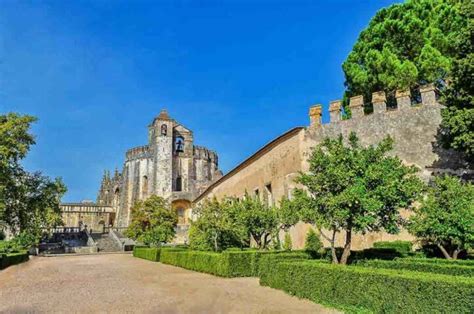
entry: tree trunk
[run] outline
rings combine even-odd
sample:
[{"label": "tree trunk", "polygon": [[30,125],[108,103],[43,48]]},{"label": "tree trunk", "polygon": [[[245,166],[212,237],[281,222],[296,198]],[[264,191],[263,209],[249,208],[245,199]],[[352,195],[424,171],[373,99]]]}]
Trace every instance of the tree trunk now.
[{"label": "tree trunk", "polygon": [[333,229],[332,236],[330,241],[331,245],[332,262],[333,264],[337,264],[339,263],[335,247],[335,241],[336,233],[336,229]]},{"label": "tree trunk", "polygon": [[[438,247],[441,251],[446,259],[452,259],[448,252],[447,251],[442,245],[438,244],[437,245]],[[456,255],[457,257],[457,254]]]},{"label": "tree trunk", "polygon": [[264,239],[262,245],[263,246],[262,249],[265,249],[267,246],[269,242],[268,238],[269,234],[267,232],[264,236]]},{"label": "tree trunk", "polygon": [[455,260],[458,258],[458,254],[462,251],[461,250],[459,247],[454,250],[452,258]]},{"label": "tree trunk", "polygon": [[350,251],[351,247],[352,233],[352,229],[349,225],[348,228],[346,231],[346,239],[344,248],[343,253],[341,257],[340,264],[347,264],[348,258],[349,257],[351,253]]},{"label": "tree trunk", "polygon": [[217,233],[215,233],[214,238],[214,248],[216,253],[218,250],[218,246],[217,237],[218,239]]}]

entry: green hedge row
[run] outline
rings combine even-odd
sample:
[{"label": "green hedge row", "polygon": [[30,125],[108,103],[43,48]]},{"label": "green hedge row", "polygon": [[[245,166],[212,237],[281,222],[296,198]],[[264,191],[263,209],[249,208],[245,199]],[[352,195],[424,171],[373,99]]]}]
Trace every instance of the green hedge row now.
[{"label": "green hedge row", "polygon": [[162,250],[160,260],[163,263],[201,272],[208,273],[224,277],[247,277],[258,276],[260,261],[263,256],[271,256],[286,258],[289,256],[294,259],[305,259],[309,258],[309,254],[301,252],[289,253],[282,251],[273,252],[271,251],[255,251],[251,250],[239,251],[225,251],[221,253],[206,252],[200,251],[190,251]]},{"label": "green hedge row", "polygon": [[474,308],[474,279],[465,277],[454,277],[437,274],[430,274],[408,271],[401,272],[396,270],[336,265],[314,261],[284,261],[275,263],[270,267],[262,268],[260,275],[260,284],[280,289],[299,297],[306,298],[318,303],[334,306],[349,311],[364,309],[379,313],[472,313]]},{"label": "green hedge row", "polygon": [[437,258],[415,258],[407,257],[409,258],[395,259],[397,260],[401,260],[415,262],[419,262],[436,264],[453,265],[459,265],[474,266],[474,260],[452,260]]},{"label": "green hedge row", "polygon": [[136,257],[152,261],[159,262],[160,260],[160,253],[161,249],[160,248],[156,248],[144,247],[135,246],[133,250],[133,256]]},{"label": "green hedge row", "polygon": [[398,259],[394,261],[374,260],[367,260],[357,263],[357,265],[369,267],[391,269],[408,270],[433,273],[450,275],[459,276],[463,276],[474,277],[474,266],[463,265],[459,265],[439,263],[440,264],[418,261],[413,261],[401,259]]},{"label": "green hedge row", "polygon": [[4,254],[0,254],[0,269],[3,269],[9,266],[21,263],[29,260],[29,255],[27,251],[23,251],[23,252]]},{"label": "green hedge row", "polygon": [[412,252],[412,248],[413,246],[412,242],[408,241],[402,241],[399,240],[395,241],[379,241],[374,243],[373,247],[376,248],[394,249],[395,250],[401,254],[407,254],[411,252]]},{"label": "green hedge row", "polygon": [[196,271],[213,274],[214,275],[226,277],[230,277],[228,273],[228,266],[223,264],[222,254],[210,252],[192,251],[162,250],[160,260],[162,263],[176,266]]}]

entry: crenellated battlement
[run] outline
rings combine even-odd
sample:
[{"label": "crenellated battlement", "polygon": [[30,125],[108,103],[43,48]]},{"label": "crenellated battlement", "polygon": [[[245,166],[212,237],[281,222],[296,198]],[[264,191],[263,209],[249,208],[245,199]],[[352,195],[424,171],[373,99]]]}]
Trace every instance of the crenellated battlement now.
[{"label": "crenellated battlement", "polygon": [[216,152],[208,149],[204,147],[195,145],[194,148],[194,158],[197,159],[211,160],[212,162],[217,163],[218,158]]},{"label": "crenellated battlement", "polygon": [[127,162],[129,160],[144,158],[147,158],[149,155],[149,146],[147,145],[143,146],[136,147],[128,150],[127,150],[126,154],[126,158]]},{"label": "crenellated battlement", "polygon": [[[381,91],[372,93],[372,99],[371,103],[373,108],[373,112],[366,114],[364,110],[365,103],[362,95],[355,96],[350,98],[349,105],[351,112],[351,118],[343,120],[342,117],[342,104],[341,100],[336,100],[331,102],[329,108],[330,120],[330,124],[337,123],[343,123],[346,121],[364,118],[366,116],[383,114],[389,111],[405,111],[414,107],[425,106],[432,106],[437,104],[436,93],[436,88],[432,83],[419,87],[419,91],[421,96],[421,103],[413,103],[410,90],[398,90],[395,92],[396,104],[396,108],[387,109],[387,98],[385,92]],[[322,113],[322,106],[318,104],[310,107],[309,114],[311,127],[317,127],[322,125],[321,121]]]}]

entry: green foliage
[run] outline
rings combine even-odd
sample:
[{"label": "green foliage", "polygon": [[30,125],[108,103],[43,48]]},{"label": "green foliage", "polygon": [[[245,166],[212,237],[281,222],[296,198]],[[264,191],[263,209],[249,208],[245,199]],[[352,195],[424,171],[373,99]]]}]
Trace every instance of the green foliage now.
[{"label": "green foliage", "polygon": [[429,188],[427,196],[421,201],[421,205],[414,209],[415,214],[409,218],[407,226],[409,231],[414,235],[428,243],[437,245],[441,250],[446,258],[452,258],[456,259],[460,251],[474,247],[474,185],[470,183],[463,184],[458,178],[450,176],[435,177],[433,186]]},{"label": "green foliage", "polygon": [[292,241],[291,236],[287,231],[285,234],[283,246],[283,250],[287,251],[291,251],[292,249]]},{"label": "green foliage", "polygon": [[410,257],[408,258],[403,258],[404,261],[416,262],[425,263],[441,264],[446,265],[463,265],[470,266],[474,267],[474,260],[451,260],[447,259],[431,258],[418,258]]},{"label": "green foliage", "polygon": [[458,57],[456,49],[457,41],[460,35],[460,31],[466,28],[468,24],[468,18],[461,14],[462,1],[442,0],[411,0],[382,9],[376,13],[365,30],[361,32],[358,39],[349,55],[343,64],[346,81],[346,97],[363,94],[369,97],[372,92],[383,90],[405,89],[418,85],[443,80],[450,74],[453,63]]},{"label": "green foliage", "polygon": [[308,254],[300,252],[289,253],[285,253],[281,251],[268,251],[246,250],[237,251],[235,250],[227,250],[221,253],[194,251],[190,251],[162,249],[160,258],[162,263],[174,265],[188,269],[212,274],[224,277],[243,277],[258,276],[261,260],[268,256],[274,256],[273,261],[280,259],[305,259],[309,258]]},{"label": "green foliage", "polygon": [[363,266],[377,268],[408,270],[423,272],[442,274],[457,276],[465,276],[469,277],[474,278],[474,266],[463,265],[445,264],[439,264],[427,262],[417,261],[412,261],[401,258],[394,261],[376,260],[365,260],[357,263],[358,266]]},{"label": "green foliage", "polygon": [[260,274],[260,284],[279,289],[302,298],[306,298],[318,303],[337,307],[349,312],[354,312],[363,310],[378,313],[471,313],[474,302],[474,279],[466,277],[456,277],[438,274],[417,272],[402,270],[382,269],[354,266],[346,267],[324,263],[317,261],[283,261],[274,264],[270,267],[262,268]]},{"label": "green foliage", "polygon": [[195,212],[198,217],[196,221],[192,222],[189,234],[190,248],[196,250],[212,250],[218,252],[230,247],[241,247],[248,246],[248,235],[237,217],[236,199],[227,198],[221,201],[214,199],[206,201],[195,209]]},{"label": "green foliage", "polygon": [[20,251],[22,252],[18,252],[5,254],[0,253],[0,269],[3,269],[9,266],[10,266],[24,262],[29,260],[29,257],[28,252],[24,251]]},{"label": "green foliage", "polygon": [[385,248],[394,249],[400,253],[401,254],[405,254],[405,255],[411,252],[412,252],[412,246],[413,246],[412,242],[408,241],[405,241],[398,240],[394,241],[380,241],[376,242],[373,244],[374,248]]},{"label": "green foliage", "polygon": [[311,228],[310,227],[306,236],[305,245],[305,251],[312,255],[313,256],[319,256],[323,248],[323,245],[319,237],[315,231]]},{"label": "green foliage", "polygon": [[474,160],[474,86],[473,82],[474,72],[474,48],[472,36],[474,33],[474,2],[466,0],[461,6],[460,15],[469,21],[465,27],[458,30],[458,36],[453,40],[454,48],[457,57],[453,62],[449,85],[443,94],[442,103],[447,106],[442,112],[442,141],[446,147],[455,149],[466,154],[466,158],[471,164]]},{"label": "green foliage", "polygon": [[283,230],[287,231],[291,227],[295,225],[300,221],[299,211],[299,206],[296,202],[285,197],[284,196],[280,202],[280,206],[276,210],[276,214],[280,225]]},{"label": "green foliage", "polygon": [[256,197],[251,197],[247,193],[243,200],[235,203],[236,205],[237,220],[247,234],[249,234],[256,244],[258,248],[265,249],[269,245],[278,226],[278,219],[276,209],[269,206]]},{"label": "green foliage", "polygon": [[161,249],[155,247],[151,248],[149,247],[145,247],[135,246],[133,250],[133,256],[136,257],[149,260],[152,261],[159,262],[160,260],[160,253]]},{"label": "green foliage", "polygon": [[[297,189],[295,193],[295,202],[301,205],[300,212],[304,221],[317,225],[322,236],[330,241],[333,252],[333,263],[339,262],[334,250],[336,232],[346,231],[346,240],[344,250],[340,262],[345,264],[350,253],[352,232],[364,233],[384,230],[390,233],[395,233],[399,231],[400,216],[399,209],[410,207],[421,191],[423,184],[415,175],[417,168],[405,166],[399,158],[386,155],[393,147],[393,140],[388,137],[375,146],[362,147],[355,133],[351,133],[349,137],[349,145],[345,146],[342,134],[336,139],[327,138],[315,148],[309,159],[310,169],[308,173],[301,173],[297,181],[307,189]],[[332,235],[328,236],[321,232],[321,228],[325,228],[331,231]]]},{"label": "green foliage", "polygon": [[159,246],[163,243],[171,241],[175,235],[175,229],[178,219],[176,214],[169,203],[161,197],[154,195],[146,200],[138,202],[131,208],[132,220],[126,231],[127,236],[133,239],[144,243],[148,245]]},{"label": "green foliage", "polygon": [[162,250],[160,257],[160,261],[165,264],[168,264],[196,271],[207,273],[224,277],[229,277],[227,265],[223,261],[221,253],[194,251],[188,251]]},{"label": "green foliage", "polygon": [[8,226],[14,233],[25,231],[39,233],[41,228],[50,228],[61,224],[59,202],[62,195],[66,192],[66,188],[60,179],[52,180],[38,172],[30,173],[23,169],[20,162],[27,154],[31,145],[35,144],[33,135],[29,133],[30,126],[36,119],[30,116],[23,116],[13,113],[0,116],[0,224]]}]

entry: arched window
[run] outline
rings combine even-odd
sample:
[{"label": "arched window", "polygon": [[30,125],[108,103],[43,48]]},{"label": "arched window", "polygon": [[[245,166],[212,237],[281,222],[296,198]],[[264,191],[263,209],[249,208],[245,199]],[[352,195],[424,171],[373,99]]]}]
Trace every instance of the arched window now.
[{"label": "arched window", "polygon": [[162,136],[166,136],[167,134],[167,126],[166,124],[162,124],[161,127],[161,134]]},{"label": "arched window", "polygon": [[120,193],[120,189],[117,187],[114,192],[113,205],[115,207],[119,205]]},{"label": "arched window", "polygon": [[142,183],[142,199],[146,199],[147,198],[148,188],[148,178],[145,174],[145,176],[143,176]]},{"label": "arched window", "polygon": [[182,177],[180,176],[179,175],[176,179],[176,186],[175,190],[178,191],[182,191]]},{"label": "arched window", "polygon": [[175,150],[177,153],[180,152],[184,152],[184,138],[181,136],[177,136],[175,140]]},{"label": "arched window", "polygon": [[179,224],[184,224],[186,222],[185,215],[185,210],[183,208],[179,207],[178,209],[177,207],[178,223]]}]

